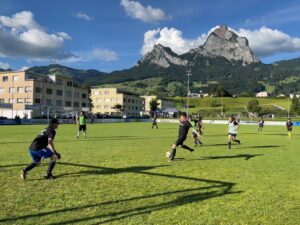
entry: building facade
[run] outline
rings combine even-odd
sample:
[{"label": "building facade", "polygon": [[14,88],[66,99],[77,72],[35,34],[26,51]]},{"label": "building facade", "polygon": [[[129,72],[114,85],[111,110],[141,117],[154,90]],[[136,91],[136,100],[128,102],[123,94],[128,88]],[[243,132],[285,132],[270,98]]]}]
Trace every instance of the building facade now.
[{"label": "building facade", "polygon": [[256,97],[264,98],[268,97],[268,93],[265,91],[261,92],[260,92],[256,94]]},{"label": "building facade", "polygon": [[162,111],[169,108],[175,108],[175,104],[174,102],[167,99],[161,98],[157,96],[154,95],[150,96],[140,96],[145,99],[145,112],[149,112],[151,111],[150,107],[150,103],[152,99],[157,99],[158,105],[159,103],[158,108]]},{"label": "building facade", "polygon": [[14,71],[0,72],[0,108],[1,112],[0,115],[9,118],[13,118],[17,115],[23,118],[33,118],[45,116],[56,117],[66,116],[69,113],[73,113],[81,111],[89,111],[89,101],[88,90],[83,89],[75,82],[71,78],[62,76],[52,75],[45,76],[28,74],[24,71],[12,72]]},{"label": "building facade", "polygon": [[[91,87],[91,96],[93,107],[92,112],[95,114],[107,114],[117,116],[140,116],[144,109],[144,99],[139,96],[139,95],[125,91],[115,88],[111,88]],[[120,108],[117,108],[116,105],[120,105]]]}]

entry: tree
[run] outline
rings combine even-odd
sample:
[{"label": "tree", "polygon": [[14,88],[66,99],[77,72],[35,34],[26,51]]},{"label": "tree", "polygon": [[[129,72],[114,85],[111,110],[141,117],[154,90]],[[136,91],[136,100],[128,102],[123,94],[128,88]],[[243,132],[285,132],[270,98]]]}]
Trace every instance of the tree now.
[{"label": "tree", "polygon": [[89,84],[87,83],[89,82],[84,82],[81,87],[84,89],[88,90],[88,98],[90,111],[92,111],[92,110],[94,107],[93,102],[92,104],[91,93],[91,89]]},{"label": "tree", "polygon": [[121,104],[117,104],[112,107],[112,108],[117,110],[117,111],[121,113],[121,117],[122,115],[122,113],[124,110],[123,106]]},{"label": "tree", "polygon": [[300,104],[299,100],[296,96],[296,94],[294,94],[291,104],[290,109],[291,114],[296,115],[300,114]]},{"label": "tree", "polygon": [[152,116],[154,112],[158,109],[158,105],[160,105],[158,102],[157,98],[155,98],[151,99],[151,100],[149,104],[150,104],[150,111],[152,112]]},{"label": "tree", "polygon": [[247,108],[249,112],[255,113],[259,113],[261,109],[260,104],[259,106],[259,101],[256,99],[251,99],[248,103]]}]

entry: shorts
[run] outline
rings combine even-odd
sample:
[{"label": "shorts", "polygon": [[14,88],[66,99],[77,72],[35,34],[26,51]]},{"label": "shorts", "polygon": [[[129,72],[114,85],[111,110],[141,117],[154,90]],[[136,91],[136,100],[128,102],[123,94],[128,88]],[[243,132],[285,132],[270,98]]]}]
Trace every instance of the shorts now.
[{"label": "shorts", "polygon": [[176,147],[177,146],[183,145],[183,143],[186,139],[186,137],[178,137],[178,138],[175,143]]},{"label": "shorts", "polygon": [[79,125],[79,131],[86,131],[86,125]]},{"label": "shorts", "polygon": [[233,136],[231,137],[236,137],[237,135],[237,133],[229,133],[227,134]]},{"label": "shorts", "polygon": [[36,163],[40,162],[42,158],[50,158],[52,157],[54,153],[48,148],[46,146],[46,148],[39,150],[33,150],[29,149],[32,160]]},{"label": "shorts", "polygon": [[192,132],[192,136],[195,138],[199,136],[198,135],[196,132]]},{"label": "shorts", "polygon": [[264,127],[264,124],[259,124],[259,127]]}]

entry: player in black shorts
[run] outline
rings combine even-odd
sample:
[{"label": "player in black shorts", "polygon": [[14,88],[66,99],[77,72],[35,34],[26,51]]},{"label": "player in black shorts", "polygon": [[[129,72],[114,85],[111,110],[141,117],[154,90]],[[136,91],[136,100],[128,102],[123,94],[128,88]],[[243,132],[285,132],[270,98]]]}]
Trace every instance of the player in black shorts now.
[{"label": "player in black shorts", "polygon": [[176,153],[176,148],[179,146],[191,152],[195,151],[189,147],[185,145],[184,144],[184,140],[185,142],[189,129],[193,127],[187,118],[187,114],[184,112],[183,111],[180,115],[179,124],[179,135],[177,140],[176,141],[172,146],[172,148],[168,157],[169,159],[169,161],[174,161]]},{"label": "player in black shorts", "polygon": [[292,133],[293,123],[291,119],[292,118],[288,118],[288,121],[286,123],[287,130],[288,132],[288,136],[290,140],[292,137]]},{"label": "player in black shorts", "polygon": [[48,127],[43,130],[33,141],[29,149],[30,154],[33,161],[32,163],[22,170],[21,177],[25,180],[26,180],[26,176],[28,172],[29,171],[40,164],[41,160],[45,158],[51,158],[47,172],[45,178],[48,179],[52,179],[56,178],[52,175],[52,172],[57,160],[61,158],[60,154],[55,150],[54,143],[53,143],[56,133],[55,129],[57,129],[59,124],[58,120],[56,119],[52,119]]},{"label": "player in black shorts", "polygon": [[76,137],[78,139],[80,135],[80,132],[83,131],[84,133],[84,138],[86,138],[86,128],[87,118],[84,112],[82,111],[80,114],[80,115],[78,119],[79,127]]}]

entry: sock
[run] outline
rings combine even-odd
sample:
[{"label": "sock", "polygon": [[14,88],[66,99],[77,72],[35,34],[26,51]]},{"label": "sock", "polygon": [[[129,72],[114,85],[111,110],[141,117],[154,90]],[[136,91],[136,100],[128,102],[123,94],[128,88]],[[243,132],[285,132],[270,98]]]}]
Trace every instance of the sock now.
[{"label": "sock", "polygon": [[291,140],[292,134],[289,130],[288,135]]},{"label": "sock", "polygon": [[33,162],[35,163],[32,163],[29,165],[24,169],[26,173],[27,172],[29,171],[38,165],[37,164],[37,163]]},{"label": "sock", "polygon": [[173,160],[174,160],[174,159],[176,155],[176,149],[172,149],[171,152],[170,159]]},{"label": "sock", "polygon": [[78,131],[77,136],[78,138],[80,134],[80,131]]},{"label": "sock", "polygon": [[182,145],[182,149],[183,148],[187,150],[192,151],[195,150],[185,145]]},{"label": "sock", "polygon": [[86,139],[86,132],[84,132],[84,136]]},{"label": "sock", "polygon": [[228,148],[231,149],[231,142],[228,142]]},{"label": "sock", "polygon": [[56,162],[57,161],[50,161],[49,166],[47,171],[47,175],[48,175],[52,174],[52,170],[54,169]]}]

